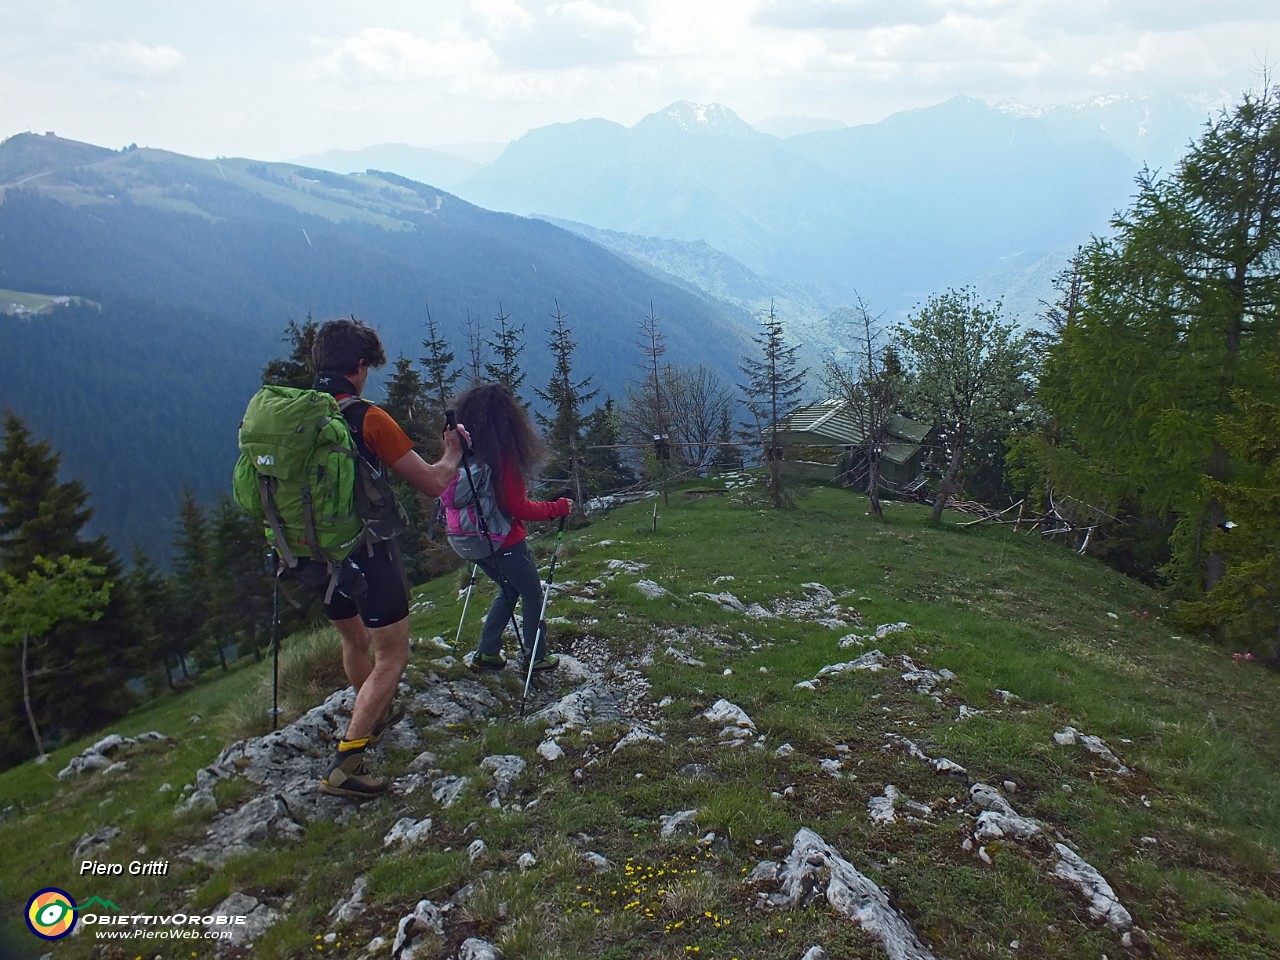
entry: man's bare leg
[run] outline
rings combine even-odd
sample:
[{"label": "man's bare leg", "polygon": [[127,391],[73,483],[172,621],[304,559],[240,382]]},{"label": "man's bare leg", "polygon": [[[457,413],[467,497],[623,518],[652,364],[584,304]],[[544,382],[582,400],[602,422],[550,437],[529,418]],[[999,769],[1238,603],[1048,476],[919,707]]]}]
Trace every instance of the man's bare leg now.
[{"label": "man's bare leg", "polygon": [[358,697],[360,690],[372,671],[373,663],[370,658],[371,639],[369,630],[358,616],[343,620],[331,622],[340,635],[342,643],[342,661],[345,675],[354,688]]},{"label": "man's bare leg", "polygon": [[[409,661],[409,623],[407,617],[394,624],[368,629],[374,656],[373,666],[357,690],[356,701],[344,740],[351,741],[372,736],[375,725],[385,717]],[[346,649],[344,642],[344,666]]]},{"label": "man's bare leg", "polygon": [[[360,799],[377,797],[386,792],[389,784],[387,779],[370,773],[364,762],[364,754],[371,741],[375,726],[388,716],[388,710],[409,660],[409,631],[407,617],[389,626],[368,629],[369,643],[373,652],[373,665],[359,686],[349,726],[338,746],[337,758],[321,783],[321,791]],[[353,653],[359,653],[359,642],[352,640]],[[344,637],[344,665],[347,651],[346,633]]]}]

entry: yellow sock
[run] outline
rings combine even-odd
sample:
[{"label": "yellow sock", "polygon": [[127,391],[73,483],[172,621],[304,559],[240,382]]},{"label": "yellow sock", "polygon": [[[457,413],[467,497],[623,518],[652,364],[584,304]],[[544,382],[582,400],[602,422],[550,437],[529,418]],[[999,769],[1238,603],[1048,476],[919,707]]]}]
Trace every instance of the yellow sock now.
[{"label": "yellow sock", "polygon": [[370,741],[370,737],[348,740],[340,740],[338,749],[340,753],[364,749]]}]

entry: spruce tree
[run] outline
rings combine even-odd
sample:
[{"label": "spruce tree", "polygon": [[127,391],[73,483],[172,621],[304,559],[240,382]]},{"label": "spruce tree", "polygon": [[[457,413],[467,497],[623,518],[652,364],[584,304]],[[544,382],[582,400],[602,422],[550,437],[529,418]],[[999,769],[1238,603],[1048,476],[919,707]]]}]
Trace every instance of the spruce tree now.
[{"label": "spruce tree", "polygon": [[557,302],[547,343],[554,360],[553,374],[545,391],[535,391],[538,397],[549,405],[550,415],[536,414],[537,419],[545,428],[547,445],[551,452],[552,468],[568,479],[578,508],[582,510],[583,490],[580,454],[582,446],[583,406],[599,394],[599,390],[589,390],[591,376],[575,382],[572,371],[572,359],[574,348],[573,332]]},{"label": "spruce tree", "polygon": [[504,313],[500,303],[498,315],[494,318],[499,327],[493,340],[486,341],[494,355],[494,360],[484,363],[484,370],[487,377],[492,381],[506,384],[516,398],[520,396],[519,390],[525,378],[525,374],[519,365],[519,355],[523,352],[524,346],[522,339],[525,330],[524,326],[510,323],[511,317]]},{"label": "spruce tree", "polygon": [[605,404],[596,406],[583,420],[583,468],[584,486],[589,493],[600,495],[636,483],[635,473],[621,458],[619,446],[619,420],[611,398],[606,398]]},{"label": "spruce tree", "polygon": [[[427,353],[419,361],[424,369],[423,392],[429,422],[433,424],[443,424],[445,411],[449,406],[457,383],[463,372],[455,366],[455,356],[428,310],[427,315],[427,337],[421,343]],[[432,448],[433,455],[443,451],[437,427],[433,441],[437,445]]]},{"label": "spruce tree", "polygon": [[760,442],[769,472],[769,484],[775,508],[781,508],[788,503],[783,488],[781,465],[782,453],[778,438],[781,421],[796,409],[808,370],[800,368],[797,357],[798,347],[787,343],[784,328],[772,301],[767,316],[761,318],[761,332],[751,339],[759,349],[759,356],[744,357],[740,369],[747,377],[746,383],[740,384],[753,420],[746,425],[746,435]]},{"label": "spruce tree", "polygon": [[271,385],[310,388],[314,381],[316,373],[312,358],[312,350],[319,325],[308,312],[304,323],[300,325],[294,320],[289,321],[283,340],[290,345],[289,356],[270,360],[263,372],[263,383]]}]

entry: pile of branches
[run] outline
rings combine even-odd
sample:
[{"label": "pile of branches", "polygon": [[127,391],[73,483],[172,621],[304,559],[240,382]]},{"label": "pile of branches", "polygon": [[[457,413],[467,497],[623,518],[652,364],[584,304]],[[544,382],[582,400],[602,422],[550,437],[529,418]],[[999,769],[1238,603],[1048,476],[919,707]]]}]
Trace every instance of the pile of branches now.
[{"label": "pile of branches", "polygon": [[998,511],[978,502],[959,500],[949,501],[948,508],[978,517],[960,524],[966,526],[987,523],[1012,524],[1015,531],[1038,532],[1044,537],[1063,536],[1069,541],[1079,539],[1078,553],[1084,554],[1095,532],[1106,522],[1116,522],[1116,518],[1101,509],[1070,497],[1058,496],[1050,489],[1046,494],[1047,510],[1038,510],[1028,505],[1025,498]]}]

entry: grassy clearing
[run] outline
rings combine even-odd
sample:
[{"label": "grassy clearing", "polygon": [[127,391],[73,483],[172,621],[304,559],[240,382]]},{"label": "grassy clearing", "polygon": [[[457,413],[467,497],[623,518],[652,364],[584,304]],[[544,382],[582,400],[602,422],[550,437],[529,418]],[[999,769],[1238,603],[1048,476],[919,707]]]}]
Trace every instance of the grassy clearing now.
[{"label": "grassy clearing", "polygon": [[[910,758],[898,736],[992,784],[1012,783],[1014,807],[1072,843],[1107,878],[1160,957],[1258,958],[1280,956],[1280,739],[1271,708],[1280,679],[1184,635],[1167,622],[1156,594],[1087,559],[1006,529],[929,524],[926,508],[892,503],[882,524],[866,516],[863,497],[816,488],[785,513],[729,497],[673,497],[652,527],[652,503],[619,510],[570,535],[560,556],[553,637],[561,649],[642,672],[661,714],[662,743],[613,749],[626,727],[605,723],[559,738],[566,757],[549,764],[534,752],[543,732],[514,718],[520,683],[512,671],[486,680],[513,705],[494,721],[423,732],[445,773],[474,777],[460,802],[446,811],[421,792],[364,808],[348,824],[314,823],[302,840],[235,859],[219,870],[178,863],[164,880],[113,878],[103,888],[130,906],[216,903],[236,889],[287,907],[287,917],[255,945],[254,957],[357,956],[424,897],[442,904],[470,883],[471,894],[429,956],[452,956],[464,935],[486,936],[512,957],[791,959],[820,942],[833,957],[881,957],[870,937],[823,906],[767,912],[743,879],[761,860],[784,857],[797,828],[810,826],[882,887],[936,954],[950,958],[1005,956],[1072,959],[1122,953],[1116,934],[1089,918],[1080,894],[1051,877],[1048,841],[988,843],[985,861],[962,846],[974,827],[964,782]],[[129,717],[119,733],[158,729],[174,738],[170,745],[138,748],[125,778],[59,784],[53,776],[85,743],[62,749],[45,768],[30,765],[0,774],[0,883],[16,903],[42,884],[75,886],[70,853],[80,835],[108,822],[122,827],[110,855],[127,862],[138,847],[166,851],[201,833],[208,815],[171,816],[175,792],[229,740],[263,728],[271,665],[263,663]],[[341,684],[332,634],[288,640],[282,676],[289,716],[305,711]],[[901,681],[902,669],[841,674],[808,691],[794,685],[871,649],[956,675],[929,693]],[[455,577],[423,586],[411,635],[455,639],[460,608]],[[763,746],[724,747],[702,713],[722,696],[748,711]],[[530,762],[504,810],[489,806],[480,759],[514,753]],[[361,874],[368,879],[369,912],[329,942],[328,912]],[[400,816],[433,817],[430,841],[410,851],[384,852],[380,839]],[[1081,746],[1059,746],[1052,735],[1068,726],[1103,739],[1133,773],[1125,776]],[[460,654],[473,645],[492,590],[482,581],[473,596]],[[892,784],[901,799],[896,824],[876,825],[866,809]],[[430,664],[441,652],[422,643],[410,674],[462,677],[464,670]],[[912,628],[842,650],[837,641],[901,620]],[[660,817],[696,809],[695,831],[663,838]],[[702,594],[730,593],[777,616],[731,612]],[[808,607],[817,583],[834,595],[834,611]],[[80,936],[58,955],[90,956],[93,943]],[[647,565],[638,573],[608,571],[614,559]],[[669,592],[649,599],[635,585],[650,580]],[[550,683],[535,692],[535,707],[562,692]],[[679,647],[703,664],[682,663],[664,652]],[[609,859],[602,873],[583,860],[588,851]],[[475,838],[488,846],[476,864],[466,854]],[[29,937],[20,921],[5,928],[13,938]],[[38,858],[27,840],[42,836]]]}]

